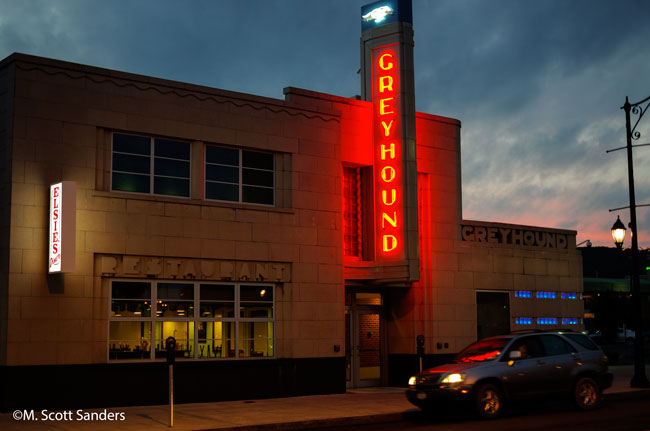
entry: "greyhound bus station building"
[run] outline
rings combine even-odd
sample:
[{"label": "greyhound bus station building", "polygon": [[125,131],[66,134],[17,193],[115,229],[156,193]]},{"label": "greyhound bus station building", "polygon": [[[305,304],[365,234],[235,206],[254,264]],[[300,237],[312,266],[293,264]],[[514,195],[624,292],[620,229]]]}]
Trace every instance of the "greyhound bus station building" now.
[{"label": "greyhound bus station building", "polygon": [[363,20],[360,97],[348,98],[288,87],[279,100],[15,53],[0,61],[0,403],[3,409],[88,407],[167,403],[166,337],[176,338],[175,395],[177,403],[345,392],[347,387],[401,385],[419,368],[417,337],[422,334],[425,365],[443,361],[478,338],[516,330],[547,328],[583,329],[582,268],[574,231],[463,219],[461,199],[461,121],[414,110],[413,43],[409,1],[384,24]]}]

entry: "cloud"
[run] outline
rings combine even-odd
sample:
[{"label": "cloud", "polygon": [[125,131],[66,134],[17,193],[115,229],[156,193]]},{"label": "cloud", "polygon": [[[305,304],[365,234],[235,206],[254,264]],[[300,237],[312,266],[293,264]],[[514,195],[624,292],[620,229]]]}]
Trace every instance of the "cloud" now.
[{"label": "cloud", "polygon": [[[548,0],[540,2],[513,0],[414,0],[416,105],[418,110],[462,120],[463,212],[467,218],[578,229],[578,238],[610,244],[608,231],[617,214],[629,221],[627,212],[609,213],[608,209],[627,205],[627,165],[624,151],[605,155],[606,150],[624,145],[624,116],[620,108],[627,94],[633,102],[650,95],[650,65],[646,32],[650,3],[646,0],[609,1],[605,0]],[[55,2],[47,0],[14,1],[0,0],[0,58],[15,51],[281,99],[284,86],[293,86],[350,97],[360,92],[359,68],[360,6],[370,1],[249,0],[238,2],[152,0],[128,1],[70,0]],[[634,154],[637,203],[650,203],[650,147],[639,147]],[[650,206],[638,209],[641,244],[650,246]],[[650,118],[645,118],[639,125],[643,142],[650,142]]]},{"label": "cloud", "polygon": [[[650,90],[641,78],[650,71],[650,58],[637,26],[650,10],[650,4],[639,2],[612,3],[576,2],[497,2],[456,1],[439,3],[433,10],[436,22],[452,22],[464,31],[452,33],[458,40],[445,35],[450,27],[430,25],[423,30],[430,35],[415,34],[421,38],[440,41],[430,48],[430,58],[422,56],[422,42],[415,41],[421,51],[416,52],[416,98],[425,111],[462,119],[462,155],[464,216],[468,218],[578,229],[580,238],[585,233],[611,243],[596,228],[608,235],[614,216],[607,209],[627,205],[627,172],[624,152],[606,155],[604,150],[624,145],[624,116],[620,108],[626,94],[646,95]],[[635,174],[638,201],[648,197],[650,179],[643,169]],[[650,226],[639,217],[640,240],[650,245]],[[639,149],[635,155],[635,165],[648,167],[650,152]],[[423,101],[422,94],[432,97]]]}]

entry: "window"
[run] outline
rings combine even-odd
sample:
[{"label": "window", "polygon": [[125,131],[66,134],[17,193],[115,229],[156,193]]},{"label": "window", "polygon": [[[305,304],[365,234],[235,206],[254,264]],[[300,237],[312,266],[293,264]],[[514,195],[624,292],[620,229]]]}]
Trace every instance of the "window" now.
[{"label": "window", "polygon": [[275,203],[275,170],[274,155],[270,153],[213,146],[206,146],[205,153],[205,199],[272,205]]},{"label": "window", "polygon": [[552,356],[568,354],[576,352],[576,350],[568,343],[559,337],[554,335],[541,335],[540,338],[544,347],[547,356]]},{"label": "window", "polygon": [[565,333],[564,336],[568,338],[572,341],[589,350],[595,351],[600,349],[588,336],[580,333]]},{"label": "window", "polygon": [[119,191],[185,197],[190,197],[190,143],[142,136],[114,133],[112,141],[112,155],[111,190]]},{"label": "window", "polygon": [[111,306],[109,344],[109,360],[147,360],[166,358],[165,339],[171,335],[177,342],[176,354],[177,358],[202,359],[272,357],[274,353],[274,286],[269,284],[259,284],[184,282],[162,281],[158,282],[113,280],[111,284]]},{"label": "window", "polygon": [[514,342],[505,358],[509,358],[509,352],[513,351],[518,350],[522,352],[522,359],[526,359],[542,357],[545,355],[544,346],[539,337],[540,336],[528,336],[520,339]]},{"label": "window", "polygon": [[363,254],[362,244],[363,246],[362,236],[363,230],[362,221],[361,168],[343,167],[343,176],[344,228],[344,256],[361,259]]}]

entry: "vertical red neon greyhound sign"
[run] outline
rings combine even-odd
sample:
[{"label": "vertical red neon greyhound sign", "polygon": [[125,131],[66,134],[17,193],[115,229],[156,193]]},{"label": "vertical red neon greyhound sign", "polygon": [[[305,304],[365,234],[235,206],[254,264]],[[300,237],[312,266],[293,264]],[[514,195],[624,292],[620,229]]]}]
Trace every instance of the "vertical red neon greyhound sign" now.
[{"label": "vertical red neon greyhound sign", "polygon": [[403,241],[403,167],[401,118],[399,78],[399,52],[398,45],[391,45],[372,50],[372,56],[374,145],[375,149],[376,219],[378,250],[382,258],[398,259],[403,257],[404,248]]}]

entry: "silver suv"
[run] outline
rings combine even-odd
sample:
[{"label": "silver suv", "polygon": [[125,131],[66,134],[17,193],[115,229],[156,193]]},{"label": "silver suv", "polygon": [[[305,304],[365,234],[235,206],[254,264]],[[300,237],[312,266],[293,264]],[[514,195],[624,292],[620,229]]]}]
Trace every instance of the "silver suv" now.
[{"label": "silver suv", "polygon": [[477,414],[483,418],[495,418],[501,415],[506,400],[562,394],[568,395],[579,409],[588,410],[596,408],[600,403],[603,390],[611,386],[613,375],[608,370],[608,359],[599,347],[588,337],[581,333],[566,331],[548,331],[513,334],[481,339],[461,351],[451,363],[428,369],[410,378],[406,395],[410,402],[425,410],[442,410],[448,401],[463,401],[472,403]]}]

